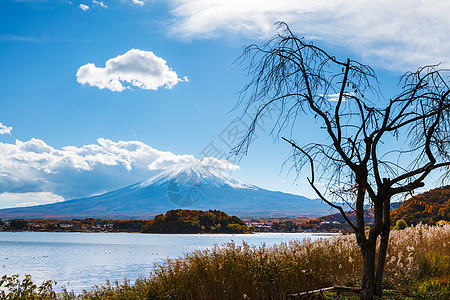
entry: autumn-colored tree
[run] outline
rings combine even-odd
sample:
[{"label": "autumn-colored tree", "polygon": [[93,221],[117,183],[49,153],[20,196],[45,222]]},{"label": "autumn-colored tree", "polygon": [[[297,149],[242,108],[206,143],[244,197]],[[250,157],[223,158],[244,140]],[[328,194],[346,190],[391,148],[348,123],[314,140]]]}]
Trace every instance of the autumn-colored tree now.
[{"label": "autumn-colored tree", "polygon": [[420,223],[433,225],[438,221],[442,220],[446,221],[450,221],[450,186],[446,186],[434,189],[433,189],[421,194],[413,196],[405,201],[405,203],[391,212],[391,217],[394,222],[400,219],[404,219],[409,224],[416,225]]},{"label": "autumn-colored tree", "polygon": [[157,215],[154,219],[150,221],[142,227],[142,232],[149,233],[197,233],[201,232],[220,233],[248,233],[252,231],[252,228],[246,226],[244,222],[235,216],[229,216],[223,212],[215,210],[204,211],[194,210],[186,210],[178,209],[169,211],[164,214]]}]

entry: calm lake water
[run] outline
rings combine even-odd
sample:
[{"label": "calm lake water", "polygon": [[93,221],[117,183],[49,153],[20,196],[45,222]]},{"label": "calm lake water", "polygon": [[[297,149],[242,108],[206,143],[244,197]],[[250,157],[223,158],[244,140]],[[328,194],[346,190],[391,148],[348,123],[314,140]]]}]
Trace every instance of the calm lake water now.
[{"label": "calm lake water", "polygon": [[220,234],[171,235],[161,234],[106,233],[57,233],[35,232],[0,232],[0,276],[5,274],[9,275],[18,274],[23,278],[23,274],[31,274],[35,283],[40,283],[45,280],[52,279],[57,281],[57,291],[63,286],[80,293],[83,289],[88,289],[94,285],[101,285],[105,283],[107,278],[112,281],[117,279],[122,281],[125,277],[133,281],[140,276],[146,276],[153,270],[155,263],[162,263],[168,258],[175,258],[196,250],[202,250],[233,241],[239,245],[244,241],[249,244],[258,246],[264,243],[268,246],[289,240],[309,238],[313,240],[332,236],[332,234],[282,233],[261,233],[244,235]]}]

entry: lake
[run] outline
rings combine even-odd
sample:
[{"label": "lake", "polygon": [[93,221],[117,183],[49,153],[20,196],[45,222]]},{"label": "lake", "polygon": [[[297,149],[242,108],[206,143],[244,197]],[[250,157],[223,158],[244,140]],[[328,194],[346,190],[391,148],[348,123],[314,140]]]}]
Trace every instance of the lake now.
[{"label": "lake", "polygon": [[0,276],[5,274],[9,275],[20,274],[22,279],[24,274],[31,274],[35,283],[40,284],[45,280],[52,279],[58,282],[57,291],[63,286],[80,293],[83,289],[88,289],[94,285],[104,285],[107,279],[113,281],[117,279],[122,281],[125,277],[133,281],[140,276],[147,276],[153,269],[155,264],[162,263],[168,258],[175,258],[196,250],[202,250],[233,241],[239,245],[244,241],[251,245],[259,246],[264,243],[268,246],[291,240],[309,238],[313,240],[333,236],[334,234],[288,233],[224,234],[172,234],[106,233],[66,233],[44,232],[0,232]]}]

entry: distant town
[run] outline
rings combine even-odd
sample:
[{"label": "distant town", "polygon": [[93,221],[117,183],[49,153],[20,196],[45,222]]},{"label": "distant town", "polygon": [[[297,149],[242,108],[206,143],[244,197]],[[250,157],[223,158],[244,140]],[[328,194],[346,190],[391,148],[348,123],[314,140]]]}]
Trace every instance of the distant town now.
[{"label": "distant town", "polygon": [[[0,231],[14,231],[59,232],[143,232],[143,228],[154,219],[140,219],[128,220],[110,219],[87,218],[83,219],[24,219],[0,220]],[[251,232],[283,232],[287,233],[306,232],[344,232],[350,230],[347,225],[338,221],[330,221],[324,220],[297,218],[293,217],[291,218],[274,218],[242,219],[243,224],[249,228],[251,228]],[[210,230],[206,231],[200,227],[199,233],[205,232],[208,233],[221,233],[216,230]]]}]

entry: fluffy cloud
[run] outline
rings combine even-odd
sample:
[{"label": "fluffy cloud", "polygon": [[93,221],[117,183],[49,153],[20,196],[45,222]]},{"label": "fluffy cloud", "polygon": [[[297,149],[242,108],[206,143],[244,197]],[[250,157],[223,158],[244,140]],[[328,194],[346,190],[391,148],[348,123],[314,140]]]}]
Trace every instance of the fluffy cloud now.
[{"label": "fluffy cloud", "polygon": [[161,170],[179,166],[195,165],[210,166],[222,169],[233,169],[238,168],[227,161],[209,157],[200,160],[190,155],[177,155],[167,151],[160,151],[138,141],[123,141],[115,142],[107,139],[99,138],[96,144],[85,145],[80,147],[68,146],[61,149],[56,149],[39,139],[32,139],[25,142],[17,140],[14,144],[0,143],[0,194],[0,202],[10,198],[8,203],[23,204],[27,202],[46,203],[42,201],[57,201],[84,197],[102,193],[147,179]]},{"label": "fluffy cloud", "polygon": [[76,76],[79,83],[97,87],[101,89],[107,88],[113,91],[122,91],[130,87],[122,84],[127,83],[142,89],[156,90],[161,87],[170,89],[179,82],[185,80],[186,82],[188,78],[180,79],[175,71],[171,70],[167,65],[165,60],[157,56],[152,51],[145,51],[137,49],[132,49],[122,55],[109,59],[106,63],[104,68],[98,67],[93,63],[89,63],[80,67],[77,72]]},{"label": "fluffy cloud", "polygon": [[175,168],[173,167],[180,168],[191,166],[202,167],[212,167],[223,170],[235,170],[239,168],[237,165],[233,165],[228,161],[222,159],[218,159],[213,157],[206,157],[202,159],[199,159],[192,155],[176,155],[169,152],[165,152],[165,155],[160,156],[153,162],[148,166],[150,170],[157,170]]},{"label": "fluffy cloud", "polygon": [[38,205],[55,203],[64,201],[65,199],[62,197],[49,192],[40,192],[18,193],[9,193],[5,192],[0,194],[0,208],[15,207],[21,207]]},{"label": "fluffy cloud", "polygon": [[9,126],[3,125],[0,121],[0,134],[11,134],[12,128],[13,127],[7,127]]},{"label": "fluffy cloud", "polygon": [[255,38],[266,38],[273,35],[273,24],[278,21],[287,22],[295,32],[310,39],[319,39],[342,47],[349,48],[369,61],[391,69],[402,70],[414,68],[420,65],[442,63],[446,66],[450,66],[450,19],[448,15],[450,8],[450,2],[443,0],[430,2],[417,0],[407,0],[391,1],[385,0],[375,1],[367,0],[357,1],[335,0],[281,0],[277,1],[267,0],[248,0],[244,1],[234,0],[225,1],[219,0],[172,0],[174,7],[172,12],[175,17],[172,33],[189,38],[211,38],[228,34],[243,34]]},{"label": "fluffy cloud", "polygon": [[84,11],[90,10],[89,9],[90,7],[89,6],[84,4],[80,4],[79,7]]}]

